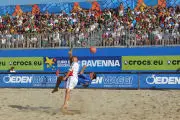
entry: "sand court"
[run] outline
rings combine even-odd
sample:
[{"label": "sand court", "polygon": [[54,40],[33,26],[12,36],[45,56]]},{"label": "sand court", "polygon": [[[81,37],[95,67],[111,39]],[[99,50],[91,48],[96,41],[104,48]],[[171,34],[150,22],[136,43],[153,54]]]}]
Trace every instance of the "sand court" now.
[{"label": "sand court", "polygon": [[113,90],[91,89],[75,89],[71,94],[72,97],[69,103],[68,111],[63,111],[59,108],[62,106],[64,98],[64,89],[60,89],[57,93],[52,94],[51,91],[53,89],[0,89],[0,120],[180,120],[180,90]]}]

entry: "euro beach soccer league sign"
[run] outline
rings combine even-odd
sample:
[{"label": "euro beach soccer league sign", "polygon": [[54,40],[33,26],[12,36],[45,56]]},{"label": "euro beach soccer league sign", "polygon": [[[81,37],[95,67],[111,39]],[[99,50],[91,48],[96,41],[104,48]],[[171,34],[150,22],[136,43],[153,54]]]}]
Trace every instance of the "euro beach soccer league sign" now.
[{"label": "euro beach soccer league sign", "polygon": [[[180,61],[180,56],[87,56],[89,57],[83,56],[85,57],[78,57],[80,66],[81,67],[84,65],[88,66],[86,70],[88,72],[92,71],[95,72],[113,72],[132,71],[147,71],[151,70],[156,71],[175,71],[179,69]],[[44,71],[48,72],[51,71],[58,69],[59,69],[63,72],[65,72],[68,70],[69,64],[69,58],[67,57],[56,57],[54,58],[46,57],[44,67]],[[49,59],[51,60],[53,61],[49,61]]]},{"label": "euro beach soccer league sign", "polygon": [[[105,57],[107,56],[101,57],[97,57],[98,56],[94,57],[78,57],[79,61],[80,67],[83,67],[85,64],[87,67],[86,71],[89,72],[87,71],[100,72],[110,72],[108,71],[115,72],[120,72],[121,70],[121,57],[119,56]],[[46,57],[45,62],[45,67],[44,65],[45,71],[49,72],[47,71],[53,71],[60,68],[61,72],[66,72],[69,68],[69,58],[67,57],[58,57],[54,58]],[[48,61],[50,62],[47,62]]]}]

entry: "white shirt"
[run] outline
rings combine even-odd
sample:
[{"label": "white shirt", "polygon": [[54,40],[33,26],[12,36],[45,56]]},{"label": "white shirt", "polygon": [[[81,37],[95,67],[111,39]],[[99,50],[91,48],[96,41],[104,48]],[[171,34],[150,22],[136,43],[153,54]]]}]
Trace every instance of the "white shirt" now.
[{"label": "white shirt", "polygon": [[32,37],[31,40],[32,41],[37,41],[37,38],[36,37]]},{"label": "white shirt", "polygon": [[16,26],[22,26],[22,22],[23,24],[22,20],[18,20],[18,25]]},{"label": "white shirt", "polygon": [[17,71],[13,70],[10,70],[10,73],[15,73]]},{"label": "white shirt", "polygon": [[0,15],[0,23],[2,23],[2,17]]},{"label": "white shirt", "polygon": [[59,40],[60,36],[58,32],[57,32],[54,34],[53,35],[54,40]]},{"label": "white shirt", "polygon": [[2,44],[6,44],[6,39],[3,38],[2,40]]},{"label": "white shirt", "polygon": [[55,18],[54,23],[58,23],[58,19],[56,19]]},{"label": "white shirt", "polygon": [[25,31],[28,31],[29,29],[29,27],[27,27],[26,26]]},{"label": "white shirt", "polygon": [[22,34],[18,35],[18,40],[24,40],[24,38]]},{"label": "white shirt", "polygon": [[6,36],[9,40],[12,36],[11,34],[7,34]]},{"label": "white shirt", "polygon": [[73,23],[77,22],[77,19],[74,18],[72,21],[73,21]]},{"label": "white shirt", "polygon": [[122,10],[120,10],[119,13],[120,16],[123,16],[124,15],[124,11]]},{"label": "white shirt", "polygon": [[70,67],[69,71],[73,72],[72,73],[72,74],[69,75],[71,76],[78,77],[79,67],[79,66],[78,62],[73,62],[71,66]]}]

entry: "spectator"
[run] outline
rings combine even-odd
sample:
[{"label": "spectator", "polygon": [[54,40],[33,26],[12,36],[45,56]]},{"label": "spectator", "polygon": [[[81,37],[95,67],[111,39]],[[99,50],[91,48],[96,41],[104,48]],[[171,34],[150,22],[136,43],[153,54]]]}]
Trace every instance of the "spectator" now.
[{"label": "spectator", "polygon": [[124,15],[124,8],[123,3],[121,3],[119,9],[118,13],[119,17],[125,16]]},{"label": "spectator", "polygon": [[[97,40],[104,40],[104,45],[131,45],[131,43],[134,45],[157,45],[162,44],[162,41],[168,41],[172,44],[179,44],[179,38],[180,25],[179,5],[175,8],[171,7],[167,8],[163,8],[159,6],[155,7],[148,7],[143,4],[143,5],[138,8],[134,10],[128,7],[126,11],[122,2],[117,10],[107,9],[101,12],[101,14],[97,16],[97,11],[93,10],[86,10],[80,9],[77,11],[72,11],[71,14],[67,14],[63,11],[58,14],[51,14],[47,11],[44,13],[39,13],[38,15],[34,15],[30,12],[24,13],[20,16],[11,16],[7,14],[3,16],[0,16],[0,42],[1,48],[12,47],[39,47],[40,43],[44,47],[48,47],[65,46],[69,45],[69,40],[70,40],[76,43],[79,42],[80,47],[86,40],[96,40],[97,36],[101,36]],[[134,40],[131,38],[137,38]],[[101,35],[98,34],[101,33]]]},{"label": "spectator", "polygon": [[11,67],[9,71],[11,73],[15,73],[16,71],[15,72],[14,67]]},{"label": "spectator", "polygon": [[7,40],[5,35],[4,34],[0,36],[2,37],[0,38],[1,40],[1,46],[2,48],[6,48],[6,46]]}]

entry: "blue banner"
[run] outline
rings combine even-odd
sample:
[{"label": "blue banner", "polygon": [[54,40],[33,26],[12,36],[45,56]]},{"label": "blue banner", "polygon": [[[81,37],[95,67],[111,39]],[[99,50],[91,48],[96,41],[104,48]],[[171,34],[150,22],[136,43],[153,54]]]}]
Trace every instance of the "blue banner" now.
[{"label": "blue banner", "polygon": [[[89,88],[110,88],[108,89],[115,88],[120,88],[137,89],[140,87],[137,85],[140,85],[141,90],[142,89],[180,89],[180,74],[160,74],[156,75],[152,74],[144,74],[140,75],[140,84],[139,83],[138,80],[138,75],[136,74],[99,74],[96,80],[93,80]],[[54,87],[56,83],[57,77],[55,74],[0,74],[0,87],[3,88],[48,88],[52,88]],[[59,88],[64,88],[64,82],[63,81]],[[77,88],[82,88],[82,86],[77,86]]]},{"label": "blue banner", "polygon": [[136,74],[99,74],[96,80],[93,80],[91,86],[90,84],[89,88],[125,88],[138,89],[138,75]]},{"label": "blue banner", "polygon": [[56,82],[57,78],[55,74],[54,75],[52,74],[0,74],[0,87],[7,88],[7,87],[14,88],[14,87],[17,88],[47,88],[54,87]]},{"label": "blue banner", "polygon": [[[52,74],[0,74],[0,88],[51,88],[55,87],[56,82],[57,80],[57,76]],[[92,81],[92,84],[88,87],[91,88],[126,88],[137,89],[138,87],[138,76],[134,74],[125,74],[121,75],[117,74],[101,74],[99,75],[98,75],[97,79]],[[62,84],[58,87],[63,88],[64,88],[64,83],[66,82],[62,82]],[[78,88],[82,88],[82,86],[80,85],[76,87]]]},{"label": "blue banner", "polygon": [[144,75],[140,75],[140,88],[145,89],[149,88],[154,89],[180,89],[180,74],[142,74]]},{"label": "blue banner", "polygon": [[[86,57],[78,57],[80,66],[80,70],[83,66],[83,65],[87,65],[86,73],[91,71],[96,72],[120,72],[121,70],[121,57],[119,56],[105,56],[101,57],[95,56],[88,56]],[[52,72],[57,70],[58,69],[62,72],[67,72],[69,68],[69,58],[67,57],[45,57],[44,60],[45,61],[44,70],[46,72]]]}]

